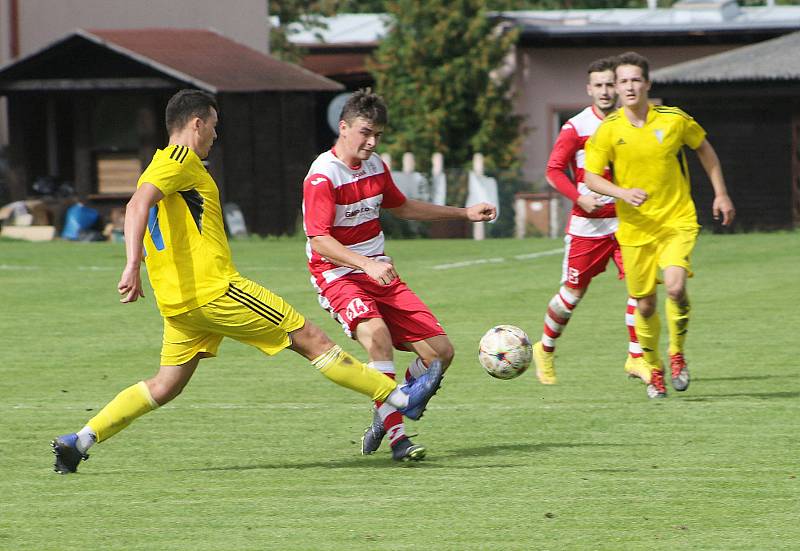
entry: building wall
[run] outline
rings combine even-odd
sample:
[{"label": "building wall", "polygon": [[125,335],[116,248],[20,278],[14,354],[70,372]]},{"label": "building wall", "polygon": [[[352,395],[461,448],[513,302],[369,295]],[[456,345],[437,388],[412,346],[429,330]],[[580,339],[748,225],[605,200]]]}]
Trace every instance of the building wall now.
[{"label": "building wall", "polygon": [[[19,15],[19,45],[21,55],[25,55],[41,48],[77,28],[95,28],[118,29],[146,27],[212,28],[231,39],[268,54],[267,25],[267,0],[237,0],[233,2],[223,2],[216,0],[17,0]],[[10,58],[8,39],[10,33],[8,16],[11,0],[0,0],[0,14],[2,43],[0,62],[6,63]]]},{"label": "building wall", "polygon": [[[547,189],[543,179],[547,159],[559,129],[557,115],[558,111],[577,110],[588,105],[589,99],[586,93],[586,68],[590,62],[598,58],[619,54],[632,48],[622,46],[590,48],[519,48],[515,88],[517,92],[516,110],[525,117],[524,124],[528,132],[523,145],[523,166],[524,176],[528,181],[539,182],[537,189]],[[634,50],[649,58],[651,65],[651,71],[662,67],[731,49],[734,45],[715,45],[711,46],[638,47]]]},{"label": "building wall", "polygon": [[[229,38],[264,53],[268,53],[268,0],[237,0],[233,2],[225,2],[218,0],[16,0],[18,19],[17,31],[19,55],[24,56],[39,50],[77,28],[99,28],[112,29],[165,27],[214,29]],[[12,28],[11,9],[13,0],[0,0],[0,67],[12,61]],[[0,146],[8,144],[5,101],[0,97]]]}]

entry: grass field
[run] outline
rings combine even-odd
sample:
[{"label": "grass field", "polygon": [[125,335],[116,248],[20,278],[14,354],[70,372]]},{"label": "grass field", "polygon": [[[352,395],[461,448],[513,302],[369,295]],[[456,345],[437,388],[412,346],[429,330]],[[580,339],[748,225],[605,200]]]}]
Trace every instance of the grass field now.
[{"label": "grass field", "polygon": [[[224,344],[217,359],[205,360],[182,396],[96,448],[76,476],[53,474],[49,439],[77,429],[121,389],[155,372],[162,326],[152,296],[134,305],[119,305],[115,288],[125,258],[121,244],[0,242],[0,451],[0,550],[61,550],[422,549],[443,550],[800,549],[800,383],[798,377],[800,234],[779,233],[726,236],[702,235],[694,256],[696,276],[688,285],[694,305],[687,354],[694,380],[688,391],[654,403],[622,373],[626,349],[624,286],[608,272],[597,279],[560,341],[557,356],[559,386],[543,387],[530,372],[513,381],[497,381],[483,373],[476,360],[477,339],[493,324],[519,324],[537,341],[546,304],[557,287],[562,255],[548,254],[562,243],[546,239],[471,241],[394,241],[388,246],[401,274],[436,313],[457,347],[456,360],[422,422],[408,425],[430,452],[424,463],[405,465],[393,463],[386,448],[370,458],[359,456],[359,436],[370,418],[370,404],[360,396],[335,386],[290,351],[270,359],[234,341]],[[233,243],[234,257],[241,272],[275,290],[360,357],[365,356],[318,307],[305,270],[302,240],[271,239]],[[398,363],[405,365],[411,357],[400,353]]]}]

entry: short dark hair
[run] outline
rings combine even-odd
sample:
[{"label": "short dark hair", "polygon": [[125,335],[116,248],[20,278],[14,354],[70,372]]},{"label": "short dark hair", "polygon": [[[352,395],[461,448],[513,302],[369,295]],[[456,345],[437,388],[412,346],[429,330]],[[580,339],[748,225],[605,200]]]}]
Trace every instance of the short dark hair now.
[{"label": "short dark hair", "polygon": [[373,124],[385,126],[388,120],[387,108],[383,99],[369,88],[365,88],[354,92],[348,99],[342,109],[340,119],[350,124],[357,118],[361,117]]},{"label": "short dark hair", "polygon": [[213,95],[203,91],[194,89],[183,89],[173,95],[167,103],[165,117],[166,126],[168,133],[182,129],[190,120],[196,117],[206,120],[211,114],[211,108],[218,111],[217,103]]},{"label": "short dark hair", "polygon": [[621,65],[630,65],[639,67],[642,71],[642,75],[645,80],[649,82],[649,62],[647,58],[637,53],[638,52],[629,51],[617,56],[615,69]]},{"label": "short dark hair", "polygon": [[596,59],[589,64],[587,70],[587,75],[596,72],[612,71],[613,72],[616,66],[616,59],[612,57],[606,57],[604,58]]}]

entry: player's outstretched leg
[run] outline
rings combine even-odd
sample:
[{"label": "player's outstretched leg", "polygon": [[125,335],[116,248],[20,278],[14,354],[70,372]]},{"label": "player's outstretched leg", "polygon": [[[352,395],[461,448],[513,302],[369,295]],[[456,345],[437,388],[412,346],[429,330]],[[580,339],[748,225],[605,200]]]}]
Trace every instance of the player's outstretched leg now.
[{"label": "player's outstretched leg", "polygon": [[151,394],[146,383],[142,381],[123,390],[94,417],[87,424],[80,432],[60,436],[54,439],[51,444],[55,458],[54,471],[61,474],[76,473],[79,461],[88,459],[87,450],[95,443],[107,439],[126,427],[135,419],[159,406]]}]

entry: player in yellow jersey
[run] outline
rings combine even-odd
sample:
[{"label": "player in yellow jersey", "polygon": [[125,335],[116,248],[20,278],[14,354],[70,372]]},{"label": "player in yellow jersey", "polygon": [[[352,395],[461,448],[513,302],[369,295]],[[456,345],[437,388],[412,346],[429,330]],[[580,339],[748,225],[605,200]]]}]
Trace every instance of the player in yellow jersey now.
[{"label": "player in yellow jersey", "polygon": [[166,124],[170,139],[169,145],[156,153],[139,180],[137,190],[126,207],[125,236],[127,262],[118,285],[122,303],[131,303],[144,296],[139,267],[143,257],[164,323],[161,365],[155,376],[124,389],[79,431],[54,438],[55,471],[63,474],[74,472],[92,444],[108,439],[142,415],[176,398],[191,378],[201,358],[214,357],[224,336],[252,345],[270,356],[287,347],[309,359],[314,367],[336,383],[392,405],[414,420],[419,418],[441,382],[442,368],[438,361],[413,383],[401,387],[378,371],[363,364],[334,344],[322,330],[307,320],[285,301],[265,288],[241,276],[234,267],[224,229],[218,188],[202,163],[215,140],[219,109],[212,95],[196,90],[181,90],[169,100],[166,111]]},{"label": "player in yellow jersey", "polygon": [[[621,247],[629,294],[637,299],[636,332],[652,374],[646,393],[653,399],[667,396],[659,350],[660,323],[656,310],[658,270],[662,270],[667,293],[666,314],[670,337],[669,346],[672,386],[679,391],[686,390],[689,384],[689,374],[684,355],[684,343],[689,321],[690,305],[685,283],[691,274],[690,258],[699,228],[691,193],[684,145],[696,151],[714,190],[713,213],[715,220],[722,216],[722,225],[730,225],[735,215],[734,205],[728,195],[719,160],[702,127],[691,117],[677,107],[657,106],[649,104],[649,64],[646,58],[632,51],[618,56],[614,82],[623,107],[605,119],[587,144],[585,181],[588,187],[596,192],[621,199],[617,204],[619,227],[616,235]],[[613,183],[602,176],[606,166],[613,166]]]}]

